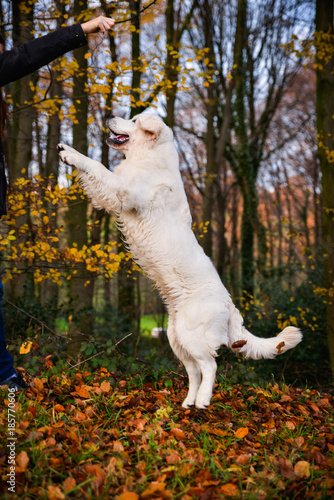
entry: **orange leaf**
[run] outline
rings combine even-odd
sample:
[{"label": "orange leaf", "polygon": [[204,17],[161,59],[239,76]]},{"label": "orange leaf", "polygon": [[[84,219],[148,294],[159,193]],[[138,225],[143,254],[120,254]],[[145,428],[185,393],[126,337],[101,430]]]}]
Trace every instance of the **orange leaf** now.
[{"label": "orange leaf", "polygon": [[61,491],[59,486],[55,486],[49,485],[48,484],[47,489],[48,500],[61,500],[65,499],[65,496]]},{"label": "orange leaf", "polygon": [[306,479],[310,477],[310,463],[305,461],[300,461],[296,463],[294,467],[294,471],[298,479]]},{"label": "orange leaf", "polygon": [[33,386],[39,393],[43,388],[44,386],[42,380],[38,378],[34,378],[33,385]]},{"label": "orange leaf", "polygon": [[237,429],[235,433],[236,437],[240,438],[240,439],[245,437],[249,432],[249,431],[248,427],[242,427],[238,429]]},{"label": "orange leaf", "polygon": [[76,485],[76,480],[72,477],[68,477],[63,483],[63,489],[66,493],[67,492],[73,489]]},{"label": "orange leaf", "polygon": [[220,488],[220,493],[228,497],[239,497],[239,491],[237,487],[237,486],[232,483],[227,483]]},{"label": "orange leaf", "polygon": [[124,450],[124,448],[121,442],[119,441],[115,441],[113,445],[113,450],[119,452],[123,452]]},{"label": "orange leaf", "polygon": [[109,392],[111,388],[111,384],[108,381],[104,380],[101,385],[101,390],[103,393],[107,393]]},{"label": "orange leaf", "polygon": [[17,465],[21,468],[21,472],[25,471],[29,462],[29,458],[26,452],[27,451],[21,451],[19,455],[17,456],[16,461]]},{"label": "orange leaf", "polygon": [[90,397],[88,392],[85,386],[75,386],[76,393],[81,397],[85,399],[88,399]]},{"label": "orange leaf", "polygon": [[59,404],[56,404],[54,407],[55,411],[60,412],[65,412],[65,407],[64,409],[63,405]]},{"label": "orange leaf", "polygon": [[303,445],[305,440],[304,439],[302,436],[298,436],[300,437],[295,438],[295,443],[299,448]]},{"label": "orange leaf", "polygon": [[182,430],[178,428],[172,428],[170,431],[170,432],[176,439],[181,440],[186,439],[186,436]]},{"label": "orange leaf", "polygon": [[139,495],[133,492],[125,492],[116,498],[116,500],[137,500],[139,499]]},{"label": "orange leaf", "polygon": [[247,454],[242,454],[237,457],[236,462],[238,464],[243,465],[247,465],[249,463],[252,456],[250,453],[245,453]]}]

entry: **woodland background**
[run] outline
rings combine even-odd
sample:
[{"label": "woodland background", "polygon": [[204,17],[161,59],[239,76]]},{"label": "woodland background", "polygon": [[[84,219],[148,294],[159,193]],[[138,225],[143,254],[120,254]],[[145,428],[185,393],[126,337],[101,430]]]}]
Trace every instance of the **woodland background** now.
[{"label": "woodland background", "polygon": [[[219,364],[222,375],[245,381],[270,376],[330,389],[334,366],[333,209],[334,198],[332,141],[334,108],[333,41],[333,5],[332,1],[274,0],[158,0],[131,21],[118,24],[108,36],[90,36],[88,44],[4,89],[10,110],[10,126],[5,147],[10,185],[8,215],[1,220],[1,270],[5,285],[4,311],[7,335],[14,356],[29,371],[66,369],[89,362],[93,368],[104,366],[111,372],[128,368],[122,356],[131,360],[151,358],[157,366],[174,364],[163,336],[154,340],[150,334],[151,326],[165,326],[164,309],[152,285],[132,262],[110,214],[93,209],[70,167],[59,163],[56,145],[61,141],[113,168],[122,158],[106,146],[106,120],[110,114],[131,117],[147,109],[160,114],[174,131],[185,187],[193,217],[193,228],[206,253],[211,257],[223,281],[245,317],[245,324],[255,335],[272,336],[290,323],[302,329],[305,338],[297,349],[273,361],[239,363],[237,358],[222,349]],[[133,0],[118,2],[78,0],[52,1],[44,0],[16,1],[0,1],[0,22],[6,37],[6,50],[62,26],[87,20],[93,15],[105,14],[121,21],[140,13],[149,4]]]}]

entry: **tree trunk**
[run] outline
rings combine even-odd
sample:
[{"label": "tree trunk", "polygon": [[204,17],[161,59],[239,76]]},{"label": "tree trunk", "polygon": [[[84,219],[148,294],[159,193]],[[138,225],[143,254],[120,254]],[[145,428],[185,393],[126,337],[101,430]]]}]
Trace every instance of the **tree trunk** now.
[{"label": "tree trunk", "polygon": [[[215,111],[217,103],[215,102],[213,84],[211,82],[207,88],[206,111],[207,126],[206,133],[206,168],[205,185],[203,199],[202,215],[203,229],[203,237],[201,241],[204,252],[211,258],[213,254],[213,243],[212,239],[213,233],[213,214],[214,208],[217,198],[217,192],[218,174],[217,165],[215,157],[215,132],[214,127]],[[203,18],[205,42],[205,46],[209,49],[208,54],[208,58],[211,64],[215,62],[212,33],[212,15],[210,3],[206,1],[203,5]]]},{"label": "tree trunk", "polygon": [[[77,63],[79,68],[75,78],[72,96],[76,111],[75,122],[73,125],[73,147],[84,155],[88,155],[88,140],[87,136],[88,128],[87,122],[88,114],[88,98],[86,90],[88,84],[87,69],[87,60],[84,55],[88,52],[87,46],[74,50],[73,57]],[[92,327],[92,299],[93,299],[91,287],[85,285],[88,278],[86,269],[82,265],[78,267],[77,272],[70,281],[70,288],[71,298],[73,302],[73,309],[75,320],[72,326],[81,333],[86,334],[91,333]],[[68,214],[69,246],[76,244],[78,249],[88,245],[87,224],[87,212],[88,202],[86,198],[84,200],[78,199],[75,203],[71,203],[69,207]],[[75,18],[79,18],[80,14],[88,8],[87,0],[75,0],[73,13]]]},{"label": "tree trunk", "polygon": [[254,230],[257,219],[257,207],[256,174],[250,153],[248,136],[247,132],[246,101],[246,85],[245,50],[247,42],[247,0],[238,0],[237,27],[236,26],[234,61],[236,68],[234,73],[235,85],[235,105],[236,127],[237,146],[236,151],[237,164],[236,169],[236,174],[240,187],[243,198],[243,209],[241,227],[241,257],[242,279],[242,290],[250,295],[254,295],[254,275],[255,271],[254,260]]},{"label": "tree trunk", "polygon": [[[35,114],[31,106],[33,99],[34,91],[31,86],[36,83],[36,74],[33,74],[16,81],[11,86],[12,99],[14,103],[11,124],[8,133],[8,146],[6,150],[7,159],[9,167],[8,171],[9,181],[11,185],[17,178],[23,176],[28,177],[29,173],[29,166],[32,159],[32,145],[33,129]],[[21,1],[17,0],[12,0],[13,24],[13,42],[14,46],[18,46],[32,39],[33,19],[34,16],[33,5],[28,5],[24,11],[20,8]],[[8,295],[13,301],[25,293],[24,288],[24,284],[28,281],[24,274],[15,280],[11,280],[6,287]],[[29,211],[27,213],[18,217],[17,222],[17,228],[25,224],[29,224]],[[22,235],[17,235],[16,244],[25,243],[26,237]],[[20,271],[24,271],[27,267],[25,263],[19,263],[17,267]]]},{"label": "tree trunk", "polygon": [[[333,55],[327,65],[321,59],[319,64],[323,64],[323,68],[317,70],[317,103],[316,107],[317,119],[317,128],[318,136],[320,137],[318,151],[322,176],[323,216],[322,222],[324,253],[324,284],[328,291],[326,316],[327,322],[327,333],[330,358],[333,375],[334,375],[334,297],[333,295],[334,283],[334,172],[333,163],[329,163],[325,148],[334,151],[334,75],[333,70],[334,64]],[[333,23],[334,19],[333,4],[333,0],[316,0],[316,31],[326,33],[330,32],[333,37]]]}]

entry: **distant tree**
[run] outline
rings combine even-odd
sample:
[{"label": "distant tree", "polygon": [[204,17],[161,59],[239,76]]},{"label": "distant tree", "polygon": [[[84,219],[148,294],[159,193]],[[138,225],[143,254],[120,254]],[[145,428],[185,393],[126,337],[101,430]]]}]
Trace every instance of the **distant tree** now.
[{"label": "distant tree", "polygon": [[[334,37],[334,16],[332,0],[316,0],[316,28],[317,36],[316,40],[317,60],[317,108],[318,152],[322,177],[323,215],[322,223],[324,252],[324,283],[327,290],[327,336],[332,370],[334,375],[334,195],[334,166],[332,153],[334,149],[334,59],[333,55]],[[328,57],[323,56],[327,53]]]}]

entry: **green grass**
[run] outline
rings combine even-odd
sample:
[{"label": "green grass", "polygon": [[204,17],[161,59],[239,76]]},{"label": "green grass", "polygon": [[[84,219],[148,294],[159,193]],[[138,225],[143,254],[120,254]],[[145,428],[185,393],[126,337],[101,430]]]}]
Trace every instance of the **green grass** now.
[{"label": "green grass", "polygon": [[[153,315],[145,315],[141,317],[140,326],[142,332],[148,332],[150,333],[153,328],[161,326],[162,322],[162,316],[160,315],[155,314]],[[167,315],[164,315],[164,320],[163,327],[167,329]]]}]

